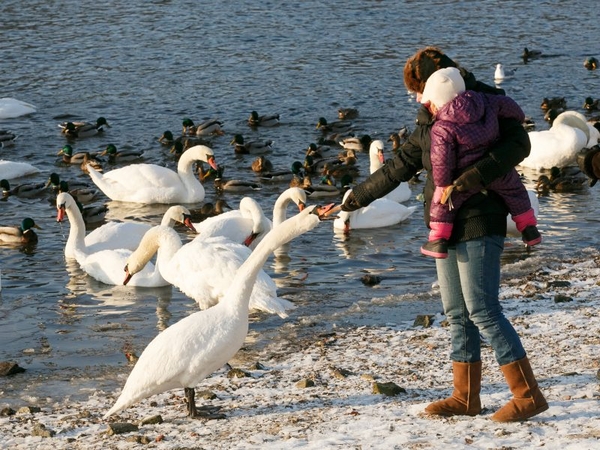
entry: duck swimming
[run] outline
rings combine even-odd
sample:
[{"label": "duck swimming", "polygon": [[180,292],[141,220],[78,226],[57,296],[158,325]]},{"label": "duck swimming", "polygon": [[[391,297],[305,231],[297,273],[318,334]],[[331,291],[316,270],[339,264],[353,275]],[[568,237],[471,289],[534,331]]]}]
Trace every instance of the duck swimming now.
[{"label": "duck swimming", "polygon": [[0,186],[2,190],[3,197],[7,197],[13,195],[18,197],[27,198],[38,198],[47,195],[48,191],[46,183],[25,183],[14,186],[11,188],[9,181],[3,178],[0,182]]},{"label": "duck swimming", "polygon": [[59,150],[57,154],[58,156],[63,155],[62,162],[69,164],[76,164],[80,165],[86,158],[86,153],[87,153],[89,157],[89,152],[83,152],[74,153],[72,145],[66,144]]},{"label": "duck swimming", "polygon": [[93,136],[104,131],[104,127],[110,128],[110,126],[104,117],[99,117],[95,123],[85,122],[64,122],[58,125],[61,129],[61,132],[68,137],[75,138],[83,138]]},{"label": "duck swimming", "polygon": [[257,111],[252,111],[248,120],[248,125],[252,127],[256,127],[260,126],[265,127],[272,127],[278,125],[280,121],[280,114],[264,115],[259,115]]},{"label": "duck swimming", "polygon": [[8,146],[12,146],[15,142],[18,136],[14,133],[8,130],[0,130],[0,148],[3,148]]},{"label": "duck swimming", "polygon": [[124,150],[118,151],[114,144],[108,144],[103,152],[100,153],[100,157],[106,155],[108,159],[108,162],[112,164],[120,162],[127,162],[136,161],[142,159],[145,151]]},{"label": "duck swimming", "polygon": [[0,226],[0,244],[34,244],[38,242],[38,237],[33,228],[40,229],[40,227],[36,224],[32,218],[26,217],[28,218],[23,219],[20,226]]},{"label": "duck swimming", "polygon": [[101,174],[92,168],[88,168],[92,180],[105,195],[113,200],[127,202],[151,204],[156,203],[168,204],[175,203],[198,203],[203,201],[205,196],[204,188],[192,170],[194,162],[199,160],[207,163],[216,170],[218,169],[212,148],[200,145],[192,147],[184,152],[178,161],[177,172],[155,164],[133,164]]},{"label": "duck swimming", "polygon": [[265,142],[253,141],[247,142],[241,134],[236,134],[230,143],[234,148],[235,153],[240,154],[256,154],[270,152],[272,149],[273,141],[271,140],[263,141]]},{"label": "duck swimming", "polygon": [[243,345],[248,331],[249,301],[259,272],[272,252],[277,248],[298,236],[316,227],[325,211],[313,206],[293,217],[274,229],[263,242],[245,261],[236,272],[225,294],[218,304],[208,309],[194,313],[167,328],[155,337],[141,354],[116,402],[104,416],[105,419],[146,398],[165,391],[177,388],[183,388],[186,396],[188,417],[200,417],[195,401],[195,388],[204,379],[227,363]]}]

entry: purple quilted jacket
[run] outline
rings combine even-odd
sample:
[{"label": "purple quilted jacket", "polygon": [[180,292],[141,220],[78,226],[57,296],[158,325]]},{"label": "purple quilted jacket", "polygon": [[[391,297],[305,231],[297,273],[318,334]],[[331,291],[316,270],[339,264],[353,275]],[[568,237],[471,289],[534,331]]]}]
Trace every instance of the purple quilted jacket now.
[{"label": "purple quilted jacket", "polygon": [[437,112],[434,124],[431,129],[431,161],[434,182],[436,186],[448,186],[456,179],[462,170],[470,166],[485,155],[490,147],[499,137],[499,129],[498,118],[512,118],[520,121],[524,121],[524,113],[517,103],[508,96],[491,95],[469,90],[460,94]]}]

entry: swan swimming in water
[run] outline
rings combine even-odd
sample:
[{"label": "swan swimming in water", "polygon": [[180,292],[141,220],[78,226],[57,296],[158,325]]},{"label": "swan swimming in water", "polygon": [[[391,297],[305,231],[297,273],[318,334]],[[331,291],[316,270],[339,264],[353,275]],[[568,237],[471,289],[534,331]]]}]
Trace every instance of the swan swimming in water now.
[{"label": "swan swimming in water", "polygon": [[37,107],[31,104],[14,98],[5,97],[0,99],[0,119],[6,119],[15,118],[26,115],[31,114],[37,111]]},{"label": "swan swimming in water", "polygon": [[[123,268],[132,250],[124,247],[130,246],[135,242],[134,249],[143,235],[143,231],[152,227],[148,224],[129,222],[121,223],[113,222],[105,225],[95,230],[86,237],[83,218],[72,196],[68,193],[63,192],[58,194],[56,202],[57,206],[57,221],[61,223],[66,212],[71,226],[65,250],[65,257],[70,258],[75,258],[80,266],[88,275],[101,282],[111,285],[121,285],[123,277]],[[167,286],[169,283],[163,279],[158,270],[153,264],[148,264],[142,272],[131,285],[142,287],[156,287]],[[181,221],[190,225],[189,216],[189,211],[183,207],[178,205],[170,208],[165,214],[161,223],[171,227],[175,221]]]},{"label": "swan swimming in water", "polygon": [[[95,229],[87,235],[83,217],[73,197],[68,192],[62,192],[57,195],[56,203],[58,212],[57,221],[62,222],[66,213],[70,223],[69,235],[65,247],[65,258],[76,258],[76,251],[83,251],[86,255],[103,250],[122,249],[136,250],[144,234],[153,226],[146,223],[133,221],[121,222],[110,222]],[[174,205],[167,210],[162,218],[161,225],[174,226],[176,222],[181,223],[193,231],[195,230],[190,220],[190,213],[188,209],[180,205]]]},{"label": "swan swimming in water", "polygon": [[[383,152],[384,148],[384,143],[380,140],[375,140],[371,143],[369,152],[370,164],[370,172],[371,174],[383,167],[385,161],[385,157]],[[402,182],[392,191],[382,197],[399,203],[402,203],[410,199],[411,195],[411,190],[407,182]]]},{"label": "swan swimming in water", "polygon": [[307,199],[306,192],[302,189],[295,187],[286,190],[279,195],[273,207],[273,221],[269,220],[258,203],[250,197],[244,197],[240,202],[239,209],[227,212],[205,220],[194,225],[198,233],[197,239],[201,240],[213,236],[226,236],[234,242],[243,243],[251,248],[255,248],[260,241],[272,228],[285,220],[287,216],[287,208],[290,203],[295,203],[300,211],[304,209]]},{"label": "swan swimming in water", "polygon": [[561,168],[576,164],[577,155],[583,148],[593,146],[598,142],[599,132],[590,124],[583,115],[575,111],[565,111],[557,116],[549,130],[533,131],[528,133],[531,144],[530,155],[521,162],[520,166],[537,170],[555,167]]},{"label": "swan swimming in water", "polygon": [[[408,207],[400,203],[383,198],[379,198],[367,206],[351,212],[340,211],[333,224],[334,229],[344,230],[346,234],[352,229],[380,228],[395,225],[409,218],[416,209],[416,206]],[[348,190],[344,196],[344,202],[351,191],[351,190]]]},{"label": "swan swimming in water", "polygon": [[8,160],[0,160],[0,179],[4,179],[11,180],[25,176],[38,173],[41,171],[38,168],[28,163],[7,161]]},{"label": "swan swimming in water", "polygon": [[193,170],[194,162],[199,160],[207,163],[217,171],[217,166],[213,152],[210,148],[203,145],[197,145],[186,150],[181,156],[178,162],[177,172],[155,164],[132,164],[103,174],[88,166],[89,172],[93,181],[104,194],[112,200],[127,202],[150,204],[195,203],[203,201],[205,196],[205,189],[195,175]]},{"label": "swan swimming in water", "polygon": [[183,388],[186,396],[188,417],[199,417],[195,402],[195,388],[200,382],[227,363],[237,352],[244,343],[248,330],[249,301],[256,278],[270,254],[277,248],[296,237],[316,227],[329,206],[324,208],[310,207],[276,227],[262,241],[237,271],[223,299],[214,307],[194,313],[167,328],[153,339],[144,350],[130,374],[118,399],[104,416],[105,419],[148,397],[176,388]]}]

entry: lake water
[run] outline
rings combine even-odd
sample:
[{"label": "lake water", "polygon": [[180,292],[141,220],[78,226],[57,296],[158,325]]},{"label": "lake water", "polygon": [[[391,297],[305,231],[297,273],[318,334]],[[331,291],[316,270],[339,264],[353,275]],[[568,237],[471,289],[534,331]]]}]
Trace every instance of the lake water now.
[{"label": "lake water", "polygon": [[[404,88],[401,74],[405,59],[423,45],[438,45],[484,82],[492,83],[496,62],[517,70],[515,78],[501,84],[543,130],[546,126],[539,106],[543,97],[565,97],[570,108],[580,111],[586,96],[600,97],[599,73],[583,69],[583,60],[598,49],[590,34],[588,10],[582,2],[540,1],[526,5],[516,1],[375,1],[231,2],[134,1],[105,4],[84,0],[59,2],[30,1],[26,9],[16,0],[4,0],[1,36],[0,97],[12,97],[35,104],[39,110],[33,115],[0,121],[0,129],[9,129],[20,135],[15,145],[0,150],[0,159],[29,162],[43,171],[22,181],[44,181],[53,170],[66,180],[87,180],[79,168],[58,165],[56,153],[67,142],[56,125],[65,120],[107,118],[112,127],[100,136],[74,142],[75,151],[100,151],[112,142],[120,149],[145,149],[147,161],[174,167],[174,161],[157,140],[164,130],[180,131],[182,119],[221,118],[226,135],[212,139],[210,144],[229,177],[255,178],[249,169],[253,156],[235,156],[229,142],[236,132],[249,139],[274,140],[274,148],[269,157],[277,168],[286,169],[321,135],[315,128],[319,116],[335,121],[338,107],[357,107],[361,114],[354,122],[355,132],[386,140],[390,133],[414,122],[417,105]],[[158,331],[196,310],[195,303],[173,288],[141,289],[96,283],[63,255],[69,223],[56,224],[56,208],[49,199],[22,200],[12,197],[0,203],[0,225],[11,225],[30,215],[42,228],[38,245],[30,251],[0,246],[0,361],[14,360],[27,369],[26,375],[0,379],[1,406],[51,402],[69,396],[76,399],[96,389],[118,389],[123,385],[120,376],[130,370],[123,351],[141,352]],[[280,294],[298,305],[288,319],[254,313],[246,353],[263,344],[352,324],[412,322],[416,314],[440,312],[439,298],[431,288],[436,276],[433,261],[420,255],[419,248],[426,236],[416,184],[409,205],[419,206],[410,220],[388,229],[356,230],[347,238],[334,232],[328,222],[293,242],[286,258],[271,258],[265,268],[278,284]],[[504,277],[515,277],[555,259],[575,257],[581,249],[598,246],[598,187],[573,194],[552,194],[540,199],[540,226],[545,242],[528,255],[516,239],[508,240],[504,260]],[[155,223],[167,207],[117,204],[100,198],[109,205],[108,221],[133,217]],[[245,123],[252,109],[262,114],[281,113],[280,127],[252,130]],[[268,212],[284,184],[265,184],[254,196]],[[542,50],[546,57],[524,64],[520,57],[524,47]],[[383,278],[376,287],[365,287],[360,279],[367,272]],[[368,172],[368,157],[360,153],[361,180]],[[206,184],[208,202],[218,198],[211,184]],[[237,206],[241,195],[225,195],[228,203]],[[538,174],[524,172],[529,187]]]}]

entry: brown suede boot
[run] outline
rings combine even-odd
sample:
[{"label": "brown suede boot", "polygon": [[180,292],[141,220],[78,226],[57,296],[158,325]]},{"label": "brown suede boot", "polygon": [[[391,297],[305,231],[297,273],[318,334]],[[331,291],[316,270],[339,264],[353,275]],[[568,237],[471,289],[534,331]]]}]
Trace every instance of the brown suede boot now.
[{"label": "brown suede boot", "polygon": [[538,386],[527,357],[523,359],[501,366],[501,368],[509,387],[514,397],[505,405],[492,416],[492,420],[498,422],[512,422],[525,420],[538,414],[548,409],[548,404]]},{"label": "brown suede boot", "polygon": [[482,363],[480,361],[472,363],[453,362],[454,390],[451,396],[443,400],[432,403],[425,408],[426,413],[432,415],[447,416],[462,415],[475,416],[481,412],[480,392],[481,384],[481,371]]}]

